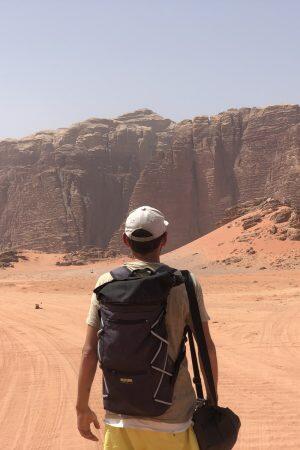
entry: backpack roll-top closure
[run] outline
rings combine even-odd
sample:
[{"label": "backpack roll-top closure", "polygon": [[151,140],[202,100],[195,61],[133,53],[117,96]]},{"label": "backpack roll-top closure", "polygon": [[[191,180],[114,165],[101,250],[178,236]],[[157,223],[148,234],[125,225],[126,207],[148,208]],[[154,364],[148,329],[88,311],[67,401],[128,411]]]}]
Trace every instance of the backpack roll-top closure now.
[{"label": "backpack roll-top closure", "polygon": [[181,274],[174,269],[164,265],[153,271],[142,275],[136,271],[131,271],[124,266],[112,272],[113,280],[100,286],[94,290],[100,305],[99,314],[101,325],[98,335],[98,355],[100,366],[103,372],[103,400],[104,408],[114,413],[137,416],[152,417],[161,415],[171,406],[174,387],[174,379],[177,375],[176,362],[171,359],[168,353],[168,337],[165,320],[168,296],[171,288],[181,283]]},{"label": "backpack roll-top closure", "polygon": [[100,304],[129,304],[133,305],[162,304],[166,303],[167,296],[171,288],[177,284],[180,279],[174,273],[174,268],[172,272],[166,271],[158,271],[152,275],[143,277],[133,276],[123,279],[114,279],[98,287],[94,291]]}]

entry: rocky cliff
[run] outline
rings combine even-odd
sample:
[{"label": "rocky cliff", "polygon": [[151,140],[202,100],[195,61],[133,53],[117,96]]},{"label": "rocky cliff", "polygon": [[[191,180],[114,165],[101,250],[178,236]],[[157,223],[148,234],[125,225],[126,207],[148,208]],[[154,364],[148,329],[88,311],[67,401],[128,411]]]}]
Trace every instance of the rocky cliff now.
[{"label": "rocky cliff", "polygon": [[113,120],[105,119],[91,119],[66,129],[41,132],[19,140],[0,140],[0,248],[26,248],[50,251],[70,251],[87,246],[123,250],[118,242],[123,222],[129,210],[143,204],[149,204],[164,211],[170,223],[169,250],[188,242],[213,229],[224,214],[225,209],[239,202],[243,202],[258,197],[272,197],[291,201],[292,206],[299,208],[300,204],[299,155],[300,151],[300,109],[298,105],[283,105],[264,108],[245,108],[237,110],[230,110],[212,117],[202,116],[176,123],[161,117],[147,109],[124,115]]}]

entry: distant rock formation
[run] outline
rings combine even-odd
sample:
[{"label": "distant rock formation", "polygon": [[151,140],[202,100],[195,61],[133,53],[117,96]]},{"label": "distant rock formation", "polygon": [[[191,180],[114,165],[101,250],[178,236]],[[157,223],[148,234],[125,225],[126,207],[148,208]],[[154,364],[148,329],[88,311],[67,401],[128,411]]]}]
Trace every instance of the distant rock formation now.
[{"label": "distant rock formation", "polygon": [[27,260],[28,258],[20,252],[15,250],[9,250],[4,252],[0,252],[0,269],[2,269],[14,267],[13,263],[18,262],[20,261],[18,260]]},{"label": "distant rock formation", "polygon": [[300,207],[299,170],[300,130],[300,109],[298,105],[283,105],[264,108],[232,109],[212,117],[202,116],[176,123],[161,117],[146,108],[112,119],[91,119],[68,128],[54,131],[44,131],[19,140],[8,139],[0,141],[0,249],[17,248],[68,252],[90,246],[109,251],[125,251],[120,242],[121,228],[128,211],[143,204],[149,204],[162,210],[170,222],[170,237],[166,250],[170,250],[191,241],[215,228],[217,222],[223,218],[225,210],[240,202],[248,201],[258,197],[272,197],[282,201],[289,200],[294,209]]},{"label": "distant rock formation", "polygon": [[[292,251],[288,251],[283,245],[279,256],[272,255],[272,249],[275,247],[274,240],[285,241],[300,241],[300,212],[294,208],[271,198],[263,199],[256,199],[252,202],[249,201],[239,205],[239,207],[228,208],[226,212],[226,218],[231,219],[223,223],[228,223],[227,228],[241,227],[241,231],[237,237],[231,241],[235,248],[231,251],[234,255],[217,261],[219,263],[227,265],[237,264],[241,267],[249,268],[263,262],[269,267],[278,268],[295,268],[300,265],[299,244],[295,245]],[[268,251],[269,257],[265,254],[257,247],[260,240],[264,242]],[[245,245],[252,245],[246,248],[240,247],[242,242]],[[263,270],[268,267],[260,265],[259,269]]]}]

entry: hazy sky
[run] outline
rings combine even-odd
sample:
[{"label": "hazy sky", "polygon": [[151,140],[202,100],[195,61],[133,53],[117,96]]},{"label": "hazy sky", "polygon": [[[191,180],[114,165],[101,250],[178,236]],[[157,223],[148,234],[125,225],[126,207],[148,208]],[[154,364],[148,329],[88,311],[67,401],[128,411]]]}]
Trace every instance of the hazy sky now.
[{"label": "hazy sky", "polygon": [[300,102],[300,4],[299,0],[124,0],[0,0],[0,137],[18,137],[42,129],[63,127],[92,116],[111,117],[146,106],[175,121],[201,114],[212,115],[232,107],[261,106],[271,104]]}]

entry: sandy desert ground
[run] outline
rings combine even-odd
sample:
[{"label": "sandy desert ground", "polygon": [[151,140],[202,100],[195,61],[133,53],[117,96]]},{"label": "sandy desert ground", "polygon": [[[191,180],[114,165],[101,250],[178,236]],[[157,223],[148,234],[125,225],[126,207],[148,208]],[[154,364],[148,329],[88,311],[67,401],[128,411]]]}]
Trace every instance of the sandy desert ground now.
[{"label": "sandy desert ground", "polygon": [[[219,398],[221,404],[230,406],[241,416],[242,424],[237,450],[295,450],[299,448],[300,419],[299,380],[299,298],[300,294],[299,242],[273,241],[264,247],[261,239],[250,244],[257,250],[254,263],[249,264],[246,243],[242,242],[237,249],[234,243],[234,231],[229,227],[230,236],[224,244],[224,227],[211,235],[163,256],[161,261],[194,271],[201,281],[206,305],[211,318],[211,331],[217,347],[220,372]],[[98,444],[85,440],[77,433],[75,410],[77,374],[86,325],[85,320],[90,300],[90,295],[99,274],[121,262],[112,260],[78,267],[55,267],[59,255],[26,252],[30,260],[18,262],[13,268],[0,271],[0,365],[1,369],[0,386],[1,405],[0,414],[0,448],[5,450],[70,449],[101,449],[101,431]],[[91,395],[91,406],[101,417],[100,377],[98,372]],[[232,252],[244,255],[242,260],[233,264],[215,263],[213,259],[226,257]],[[287,264],[293,259],[292,268],[275,263],[279,255],[283,255]],[[43,309],[34,309],[35,303],[41,303]]]}]

